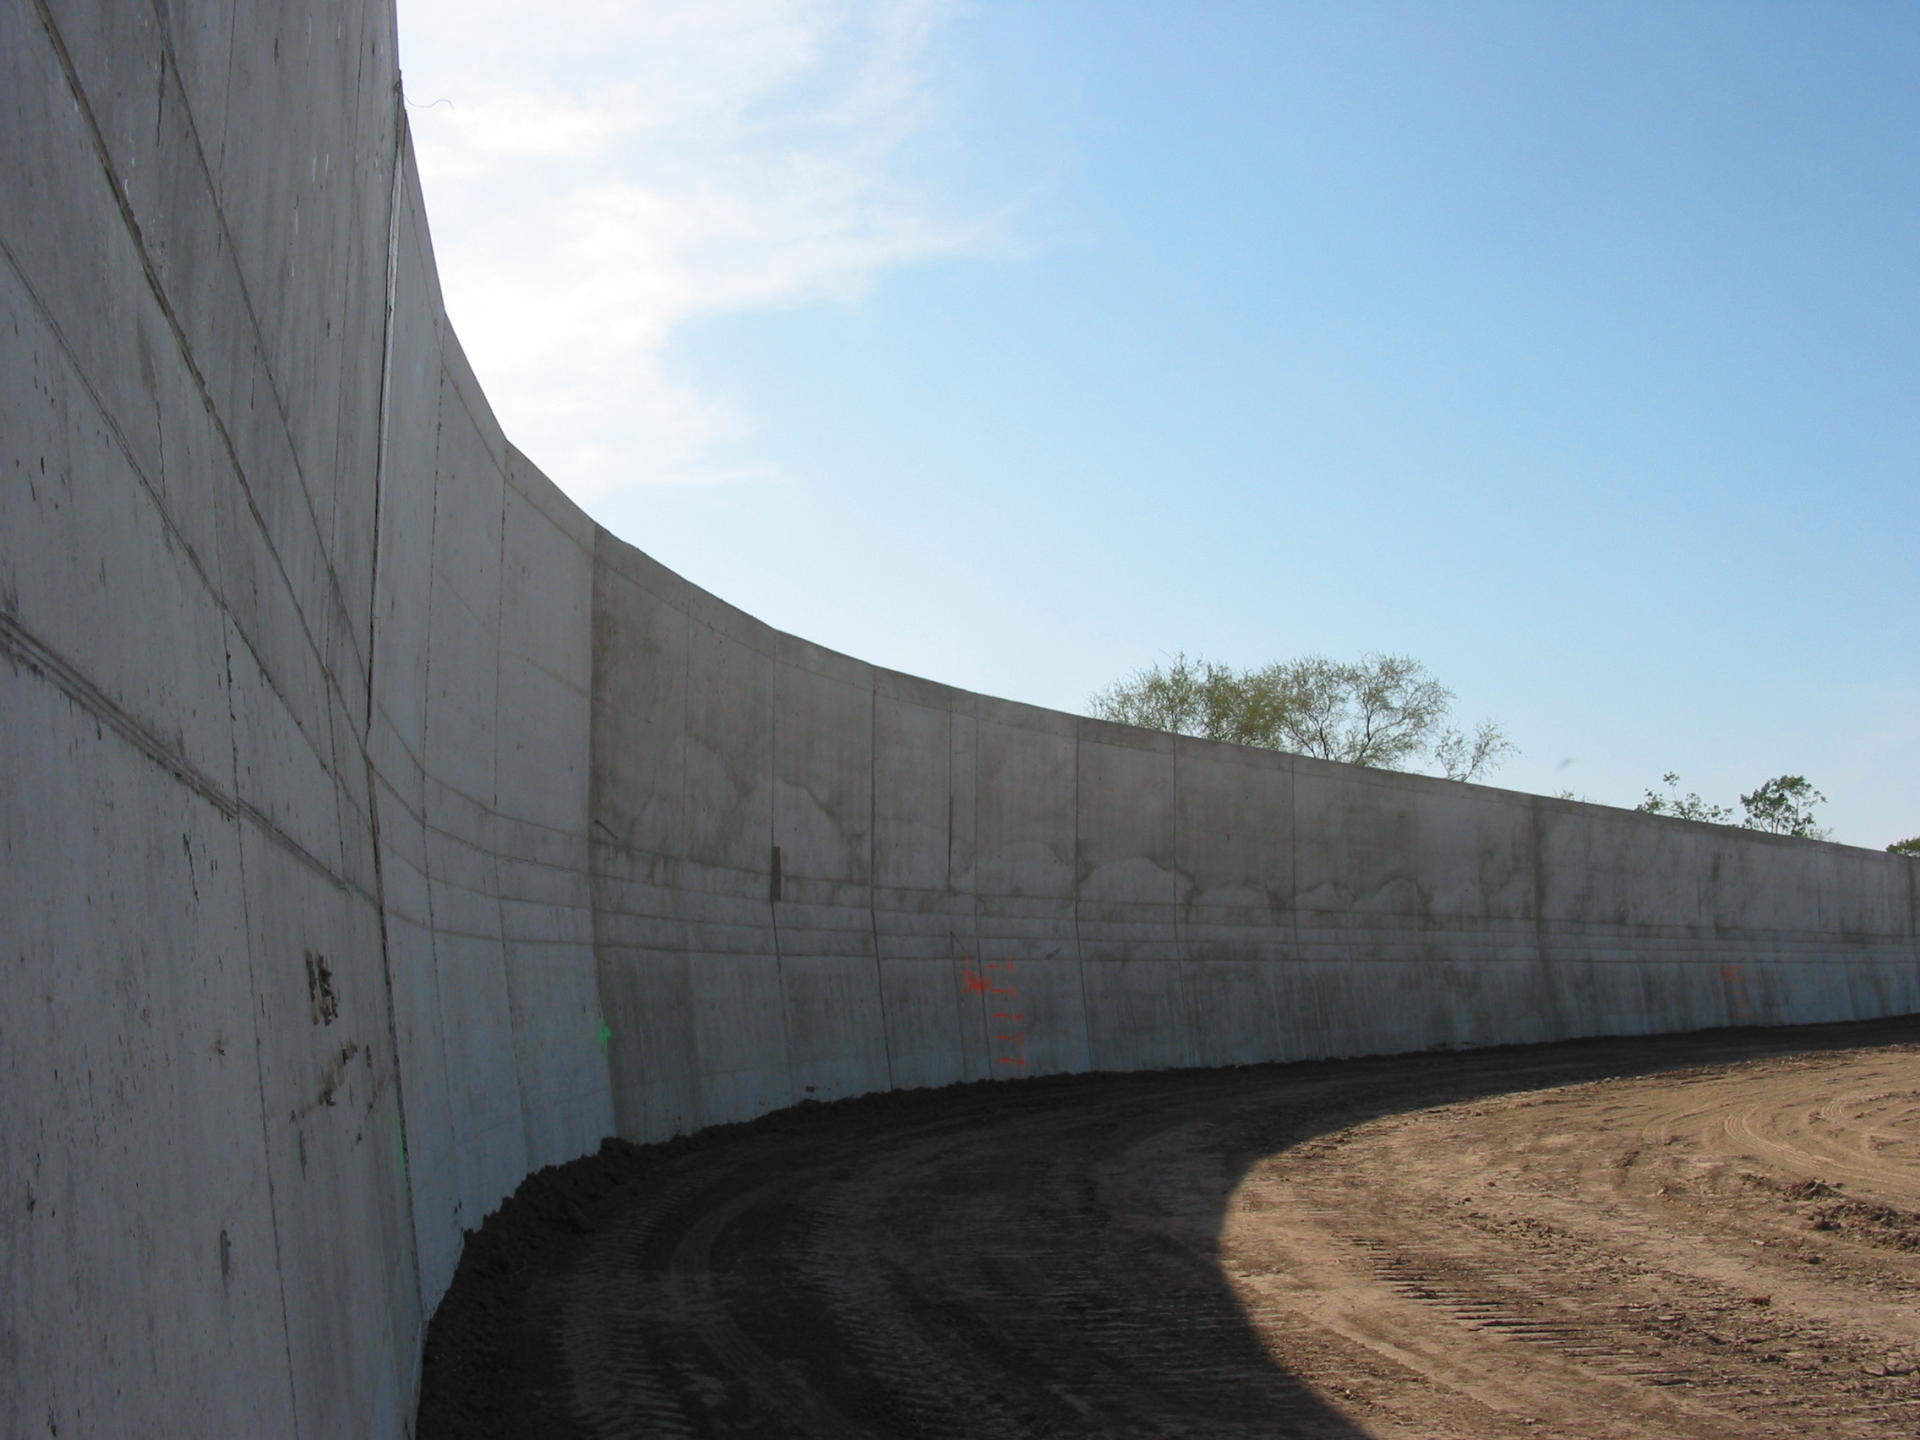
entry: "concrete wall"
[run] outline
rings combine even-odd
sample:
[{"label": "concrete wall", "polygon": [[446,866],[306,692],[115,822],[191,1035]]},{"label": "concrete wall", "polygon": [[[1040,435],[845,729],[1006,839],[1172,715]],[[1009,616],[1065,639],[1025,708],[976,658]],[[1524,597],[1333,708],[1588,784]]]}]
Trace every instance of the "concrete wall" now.
[{"label": "concrete wall", "polygon": [[611,1131],[644,1140],[813,1098],[990,1076],[1289,1058],[1611,1032],[1863,1017],[1917,1009],[1915,866],[1892,857],[1149,734],[956,691],[829,653],[742,615],[598,530],[503,439],[445,321],[399,98],[388,0],[0,0],[0,1191],[0,1435],[401,1435],[409,1424],[422,1330],[472,1227],[531,1169],[586,1152]]},{"label": "concrete wall", "polygon": [[603,534],[596,571],[591,793],[594,912],[601,994],[615,1036],[612,1097],[621,1133],[651,1139],[798,1101],[992,1075],[1208,1065],[1721,1026],[1860,1018],[1917,1009],[1914,865],[1892,856],[1146,732],[972,695],[858,663],[759,625]]}]

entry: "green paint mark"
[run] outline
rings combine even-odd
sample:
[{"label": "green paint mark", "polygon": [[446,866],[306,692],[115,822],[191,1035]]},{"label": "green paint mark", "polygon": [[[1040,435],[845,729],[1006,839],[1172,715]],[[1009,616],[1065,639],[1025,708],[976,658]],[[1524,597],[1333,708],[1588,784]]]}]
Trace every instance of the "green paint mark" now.
[{"label": "green paint mark", "polygon": [[600,1025],[597,1037],[599,1045],[605,1055],[608,1051],[610,1038],[612,1033],[610,1028],[603,1019]]}]

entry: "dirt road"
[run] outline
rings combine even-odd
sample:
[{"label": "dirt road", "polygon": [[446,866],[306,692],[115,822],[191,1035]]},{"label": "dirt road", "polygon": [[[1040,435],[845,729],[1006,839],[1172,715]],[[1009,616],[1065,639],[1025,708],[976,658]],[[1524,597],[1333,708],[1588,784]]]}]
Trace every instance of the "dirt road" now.
[{"label": "dirt road", "polygon": [[879,1097],[782,1115],[658,1148],[620,1146],[537,1178],[476,1238],[430,1335],[419,1435],[617,1437],[1300,1437],[1756,1440],[1920,1434],[1920,1018],[1855,1026],[1736,1032],[1235,1070],[1060,1078]]}]

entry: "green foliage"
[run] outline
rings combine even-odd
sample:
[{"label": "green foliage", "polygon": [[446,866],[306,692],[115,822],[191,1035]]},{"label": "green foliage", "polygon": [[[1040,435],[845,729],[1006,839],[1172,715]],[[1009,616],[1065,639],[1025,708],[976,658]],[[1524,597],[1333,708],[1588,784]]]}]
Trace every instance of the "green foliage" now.
[{"label": "green foliage", "polygon": [[1920,836],[1915,836],[1889,844],[1886,848],[1889,853],[1901,854],[1920,857]]},{"label": "green foliage", "polygon": [[1444,730],[1433,746],[1433,760],[1445,778],[1470,781],[1501,763],[1512,754],[1518,753],[1518,747],[1509,740],[1500,726],[1490,719],[1482,719],[1470,734],[1452,729]]},{"label": "green foliage", "polygon": [[1469,734],[1444,725],[1454,696],[1411,657],[1371,654],[1351,664],[1313,655],[1242,671],[1181,653],[1166,665],[1140,670],[1090,698],[1090,713],[1117,722],[1369,766],[1404,769],[1423,754],[1449,778],[1468,780],[1499,763],[1516,749],[1496,723],[1484,720]]},{"label": "green foliage", "polygon": [[1726,807],[1709,804],[1696,793],[1681,795],[1678,789],[1679,777],[1675,771],[1663,774],[1662,783],[1668,792],[1663,795],[1652,789],[1645,790],[1643,799],[1634,809],[1645,813],[1669,816],[1682,819],[1724,824],[1732,822],[1732,811]]},{"label": "green foliage", "polygon": [[[1812,806],[1827,802],[1827,796],[1814,789],[1804,776],[1784,775],[1766,781],[1753,792],[1740,796],[1743,817],[1737,824],[1761,832],[1815,839],[1826,839],[1829,832],[1815,824]],[[1718,824],[1735,824],[1734,813],[1730,808],[1705,802],[1697,793],[1680,794],[1678,774],[1669,771],[1661,778],[1666,794],[1649,789],[1635,809],[1642,812]]]},{"label": "green foliage", "polygon": [[1754,792],[1741,796],[1741,804],[1746,813],[1745,825],[1749,828],[1771,833],[1818,839],[1826,839],[1828,832],[1815,824],[1811,806],[1826,802],[1827,797],[1813,788],[1804,776],[1784,775],[1766,781]]},{"label": "green foliage", "polygon": [[1203,659],[1190,660],[1181,652],[1166,666],[1140,670],[1091,697],[1090,713],[1099,718],[1125,724],[1212,739],[1258,743],[1242,737],[1243,721],[1237,712],[1241,704],[1239,677],[1232,670]]}]

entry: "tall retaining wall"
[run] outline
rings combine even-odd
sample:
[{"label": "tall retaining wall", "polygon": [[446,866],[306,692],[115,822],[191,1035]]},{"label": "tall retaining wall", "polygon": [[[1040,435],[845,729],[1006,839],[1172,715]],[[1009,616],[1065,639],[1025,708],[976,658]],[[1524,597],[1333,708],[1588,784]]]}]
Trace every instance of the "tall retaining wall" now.
[{"label": "tall retaining wall", "polygon": [[0,0],[0,1241],[0,1435],[402,1435],[410,1424],[422,1331],[471,1228],[532,1169],[589,1151],[608,1132],[645,1140],[810,1099],[1000,1075],[1239,1062],[1719,1025],[1858,1018],[1918,1010],[1915,866],[1895,857],[1152,734],[965,693],[854,661],[765,627],[599,530],[504,440],[445,320],[400,101],[389,0]]}]

